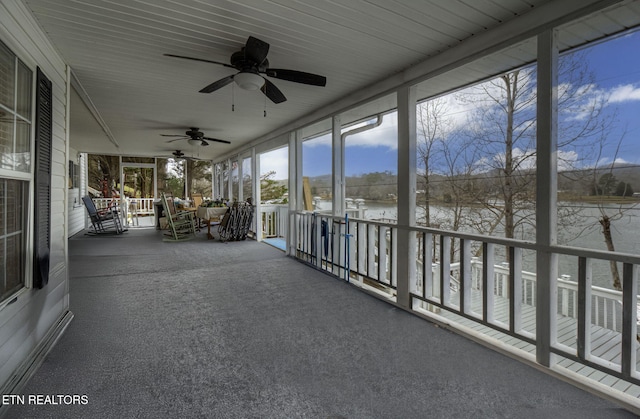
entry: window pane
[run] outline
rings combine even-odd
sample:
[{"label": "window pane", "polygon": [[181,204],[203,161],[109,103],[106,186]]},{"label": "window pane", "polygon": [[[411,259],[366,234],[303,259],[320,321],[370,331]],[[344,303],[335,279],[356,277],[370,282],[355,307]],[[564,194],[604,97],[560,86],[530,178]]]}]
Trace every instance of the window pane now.
[{"label": "window pane", "polygon": [[10,116],[11,120],[0,120],[0,167],[7,169],[13,169],[14,165],[13,146],[14,125],[13,120],[13,116]]},{"label": "window pane", "polygon": [[0,262],[0,299],[4,299],[22,286],[24,282],[25,257],[26,253],[24,229],[26,217],[26,202],[28,187],[28,182],[5,179],[0,179]]},{"label": "window pane", "polygon": [[397,222],[397,111],[384,115],[382,122],[379,126],[375,126],[375,117],[362,123],[342,129],[343,134],[361,127],[369,125],[370,129],[347,136],[345,140],[345,177],[346,209],[352,217],[375,220],[393,223]]},{"label": "window pane", "polygon": [[16,129],[16,148],[14,156],[15,170],[22,172],[29,172],[31,163],[30,142],[30,133],[31,125],[25,121],[21,120],[17,120]]},{"label": "window pane", "polygon": [[13,53],[0,42],[0,104],[11,110],[14,110],[14,101],[15,57]]},{"label": "window pane", "polygon": [[239,196],[239,189],[238,168],[238,162],[233,160],[231,170],[232,168],[231,175],[233,200],[237,200]]},{"label": "window pane", "polygon": [[22,188],[21,182],[12,180],[7,182],[6,191],[6,200],[5,204],[6,208],[6,234],[10,234],[22,231],[22,227],[23,204],[22,199],[23,194],[21,190]]},{"label": "window pane", "polygon": [[243,161],[243,199],[246,200],[252,196],[252,192],[253,188],[252,183],[252,174],[251,169],[252,165],[251,158],[245,158]]},{"label": "window pane", "polygon": [[[327,133],[318,137],[313,137],[309,139],[304,139],[302,145],[302,157],[303,161],[302,166],[304,187],[303,185],[303,195],[310,190],[310,198],[305,196],[303,209],[311,211],[313,210],[331,213],[332,207],[332,138],[331,133]],[[310,201],[312,207],[308,207]]]},{"label": "window pane", "polygon": [[261,191],[260,201],[265,204],[284,204],[288,203],[288,146],[264,153],[259,156],[260,168],[260,183]]},{"label": "window pane", "polygon": [[155,158],[151,157],[137,157],[123,156],[122,159],[123,162],[140,163],[149,163],[151,164],[155,163]]},{"label": "window pane", "polygon": [[32,83],[32,73],[30,69],[25,66],[21,61],[18,65],[17,84],[17,113],[24,118],[31,121]]}]

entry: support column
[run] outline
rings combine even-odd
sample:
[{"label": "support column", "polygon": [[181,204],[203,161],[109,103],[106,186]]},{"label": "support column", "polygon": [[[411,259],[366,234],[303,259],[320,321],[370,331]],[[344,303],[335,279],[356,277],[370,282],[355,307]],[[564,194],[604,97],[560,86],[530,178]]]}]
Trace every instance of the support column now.
[{"label": "support column", "polygon": [[288,157],[289,163],[288,167],[289,171],[288,178],[288,191],[289,195],[288,204],[288,209],[286,242],[287,255],[295,255],[295,251],[296,243],[295,239],[297,233],[294,212],[301,210],[302,194],[302,152],[301,141],[298,137],[298,131],[289,133],[289,152]]},{"label": "support column", "polygon": [[411,280],[416,278],[416,237],[408,228],[415,225],[416,193],[416,168],[417,164],[416,147],[416,86],[401,88],[397,93],[398,115],[398,175],[397,179],[398,201],[398,208],[397,261],[396,265],[397,273],[397,303],[404,308],[411,308],[410,287]]},{"label": "support column", "polygon": [[558,75],[558,50],[555,30],[548,30],[538,35],[537,104],[537,120],[536,219],[537,265],[536,308],[536,358],[538,363],[548,367],[552,365],[551,347],[557,340],[556,325],[557,297],[557,256],[548,250],[549,246],[557,245],[557,97]]},{"label": "support column", "polygon": [[345,185],[344,162],[344,144],[341,138],[341,116],[334,116],[332,119],[332,171],[333,175],[332,198],[332,214],[335,216],[344,216],[345,200]]},{"label": "support column", "polygon": [[255,231],[256,237],[255,237],[257,241],[262,241],[262,228],[261,205],[260,198],[261,194],[260,175],[260,168],[259,155],[255,152],[255,148],[252,148],[252,165],[253,201],[255,208],[254,207]]},{"label": "support column", "polygon": [[238,167],[238,194],[237,198],[239,202],[241,202],[245,201],[243,187],[243,162],[244,158],[239,156],[238,157],[237,161]]},{"label": "support column", "polygon": [[226,196],[230,202],[233,202],[233,192],[232,171],[232,160],[229,158],[226,163],[227,165],[227,187]]}]

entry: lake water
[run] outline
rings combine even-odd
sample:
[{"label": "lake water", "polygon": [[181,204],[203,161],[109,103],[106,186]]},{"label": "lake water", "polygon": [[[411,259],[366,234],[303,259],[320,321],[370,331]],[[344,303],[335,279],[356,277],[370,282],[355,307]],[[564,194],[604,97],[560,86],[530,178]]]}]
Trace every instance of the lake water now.
[{"label": "lake water", "polygon": [[[598,250],[606,250],[606,246],[598,219],[601,211],[594,205],[567,203],[559,203],[559,206],[566,205],[572,207],[575,212],[569,219],[559,221],[558,238],[558,244],[574,247],[579,247]],[[612,205],[604,210],[611,217],[621,214],[612,224],[612,235],[615,248],[618,252],[640,255],[640,206],[636,207],[632,205]],[[397,205],[369,201],[364,204],[366,219],[397,219]],[[612,288],[612,282],[609,261],[593,260],[592,264],[593,284],[606,288]],[[573,280],[577,280],[578,262],[577,257],[560,256],[558,270],[559,275],[569,275]],[[446,229],[447,220],[451,220],[451,210],[445,207],[431,206],[431,219],[442,220],[442,229]],[[524,252],[523,269],[530,272],[535,272],[535,252]],[[529,231],[519,231],[519,238],[527,240],[534,240],[536,236],[532,227]],[[331,208],[331,203],[326,201],[316,201],[318,210],[326,210]],[[416,216],[419,218],[425,214],[422,209],[418,207]],[[500,250],[504,254],[504,249],[498,248],[496,260],[500,260]],[[474,232],[468,226],[465,231]],[[499,236],[499,232],[495,232],[494,236]],[[623,267],[619,266],[621,273]]]}]

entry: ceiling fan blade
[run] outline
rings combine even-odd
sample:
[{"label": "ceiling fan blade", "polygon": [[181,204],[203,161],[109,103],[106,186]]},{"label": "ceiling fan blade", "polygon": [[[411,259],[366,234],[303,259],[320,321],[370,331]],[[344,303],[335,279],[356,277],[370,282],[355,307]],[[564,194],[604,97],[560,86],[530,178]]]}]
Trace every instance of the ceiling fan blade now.
[{"label": "ceiling fan blade", "polygon": [[165,56],[178,58],[191,60],[204,62],[216,64],[231,68],[236,68],[231,65],[226,63],[210,60],[198,58],[184,56],[171,54],[162,54]]},{"label": "ceiling fan blade", "polygon": [[269,80],[265,79],[265,83],[260,90],[275,104],[281,103],[287,100],[283,93],[272,83]]},{"label": "ceiling fan blade", "polygon": [[167,143],[169,143],[181,140],[187,139],[190,137],[187,137],[181,136],[181,138],[171,139],[173,140],[168,140]]},{"label": "ceiling fan blade", "polygon": [[310,85],[321,86],[323,87],[326,86],[326,77],[310,73],[300,71],[283,69],[275,69],[269,68],[264,72],[267,76],[289,81],[299,83]]},{"label": "ceiling fan blade", "polygon": [[185,137],[184,134],[160,134],[161,136],[170,137]]},{"label": "ceiling fan blade", "polygon": [[204,137],[202,138],[211,141],[213,141],[228,144],[230,144],[230,141],[224,140],[213,138],[208,137]]},{"label": "ceiling fan blade", "polygon": [[266,59],[269,49],[270,45],[263,41],[252,36],[249,36],[245,46],[245,56],[253,61],[259,65]]},{"label": "ceiling fan blade", "polygon": [[216,81],[205,87],[198,92],[202,93],[210,93],[219,89],[233,82],[234,76],[236,75],[232,75]]},{"label": "ceiling fan blade", "polygon": [[208,142],[203,139],[201,139],[201,146],[208,146],[209,144]]}]

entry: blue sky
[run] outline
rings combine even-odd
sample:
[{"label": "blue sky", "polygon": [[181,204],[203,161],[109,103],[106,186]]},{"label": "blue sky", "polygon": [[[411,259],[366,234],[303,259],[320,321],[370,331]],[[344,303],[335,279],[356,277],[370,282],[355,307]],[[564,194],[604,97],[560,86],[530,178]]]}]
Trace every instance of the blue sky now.
[{"label": "blue sky", "polygon": [[[607,98],[607,110],[611,111],[615,108],[618,116],[615,131],[610,133],[613,138],[619,138],[625,130],[625,136],[617,156],[612,150],[607,150],[602,157],[601,164],[615,160],[633,164],[640,164],[640,30],[589,47],[587,56],[588,64],[595,77],[595,85],[587,87],[589,92],[586,98],[590,100],[601,100]],[[386,115],[381,126],[367,132],[347,137],[346,144],[345,169],[347,177],[375,171],[386,171],[397,172],[396,162],[397,158],[396,130],[397,122],[394,114]],[[303,149],[303,171],[305,176],[314,176],[331,173],[331,151],[329,134],[319,138],[306,142]],[[275,170],[277,179],[287,178],[287,148],[264,154],[261,160],[261,172]],[[460,105],[456,104],[452,111],[458,118],[466,113],[460,111]],[[458,120],[462,125],[466,121]]]}]

